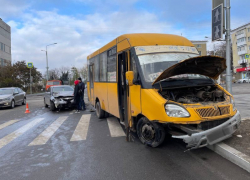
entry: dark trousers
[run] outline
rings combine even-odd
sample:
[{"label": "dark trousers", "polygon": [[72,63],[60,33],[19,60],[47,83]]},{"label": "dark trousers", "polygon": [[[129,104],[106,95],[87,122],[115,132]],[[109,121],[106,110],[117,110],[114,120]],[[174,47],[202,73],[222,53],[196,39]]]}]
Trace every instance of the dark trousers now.
[{"label": "dark trousers", "polygon": [[81,96],[80,97],[79,108],[82,109],[87,109],[85,108],[84,95],[83,95]]},{"label": "dark trousers", "polygon": [[80,96],[76,96],[74,100],[75,102],[75,104],[76,110],[80,110]]}]

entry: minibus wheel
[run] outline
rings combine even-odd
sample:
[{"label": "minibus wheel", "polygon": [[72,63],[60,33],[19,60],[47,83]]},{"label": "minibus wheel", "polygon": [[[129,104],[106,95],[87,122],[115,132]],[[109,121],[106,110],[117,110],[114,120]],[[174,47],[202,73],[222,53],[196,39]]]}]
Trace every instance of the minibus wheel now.
[{"label": "minibus wheel", "polygon": [[96,114],[99,119],[101,119],[105,117],[105,111],[101,109],[100,103],[98,100],[96,103]]},{"label": "minibus wheel", "polygon": [[146,145],[153,147],[156,147],[163,143],[163,142],[165,138],[165,132],[164,127],[160,124],[153,122],[149,121],[146,117],[141,117],[143,118],[140,118],[137,124],[137,134],[141,142]]}]

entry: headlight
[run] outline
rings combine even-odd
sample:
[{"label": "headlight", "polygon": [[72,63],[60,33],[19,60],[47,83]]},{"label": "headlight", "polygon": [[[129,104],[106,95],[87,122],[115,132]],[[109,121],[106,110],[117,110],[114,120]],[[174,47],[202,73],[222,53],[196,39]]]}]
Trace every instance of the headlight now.
[{"label": "headlight", "polygon": [[233,107],[233,111],[237,110],[236,109],[234,100],[231,96],[230,99],[230,103],[231,103]]},{"label": "headlight", "polygon": [[190,115],[187,110],[180,106],[172,104],[166,104],[165,107],[166,112],[169,117],[189,117]]},{"label": "headlight", "polygon": [[10,101],[12,99],[9,97],[7,98],[2,99],[2,101]]}]

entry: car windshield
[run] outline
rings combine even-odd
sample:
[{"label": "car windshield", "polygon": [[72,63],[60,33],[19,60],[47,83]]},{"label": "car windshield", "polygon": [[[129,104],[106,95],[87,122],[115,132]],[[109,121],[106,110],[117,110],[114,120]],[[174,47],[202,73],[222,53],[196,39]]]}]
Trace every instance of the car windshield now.
[{"label": "car windshield", "polygon": [[68,91],[74,91],[74,89],[70,87],[54,87],[53,90],[53,92],[57,92]]},{"label": "car windshield", "polygon": [[[146,54],[140,55],[138,56],[139,60],[141,66],[145,81],[150,82],[154,82],[155,79],[165,70],[179,62],[186,59],[198,56],[200,55],[189,53],[155,53],[153,54]],[[173,78],[207,78],[208,77],[197,74],[183,74],[185,75],[181,75],[170,77]]]},{"label": "car windshield", "polygon": [[0,89],[0,95],[4,95],[13,94],[13,90],[11,89]]}]

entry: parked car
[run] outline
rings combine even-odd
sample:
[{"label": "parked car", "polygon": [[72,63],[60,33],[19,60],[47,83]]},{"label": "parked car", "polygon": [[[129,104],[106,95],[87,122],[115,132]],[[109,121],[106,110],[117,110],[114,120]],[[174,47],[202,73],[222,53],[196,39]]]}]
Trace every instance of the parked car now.
[{"label": "parked car", "polygon": [[25,105],[26,103],[26,93],[22,90],[20,88],[14,87],[11,87],[7,88],[0,88],[0,107],[7,107],[14,108],[16,104]]},{"label": "parked car", "polygon": [[51,111],[53,111],[57,109],[66,108],[71,108],[73,107],[74,95],[74,90],[71,86],[65,85],[59,85],[57,86],[53,86],[49,87],[44,96],[44,106],[47,108],[49,106]]},{"label": "parked car", "polygon": [[240,79],[236,81],[238,82],[236,83],[246,83],[250,82],[250,79]]}]

